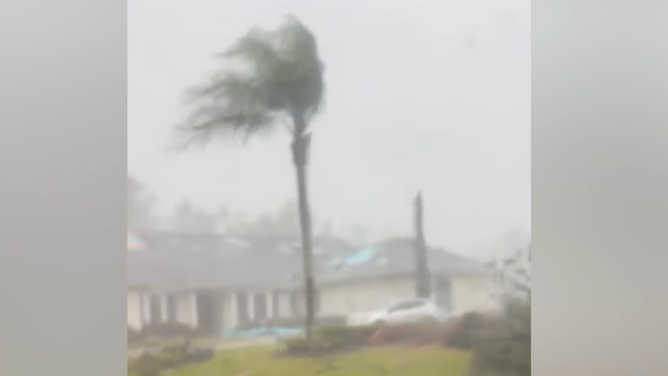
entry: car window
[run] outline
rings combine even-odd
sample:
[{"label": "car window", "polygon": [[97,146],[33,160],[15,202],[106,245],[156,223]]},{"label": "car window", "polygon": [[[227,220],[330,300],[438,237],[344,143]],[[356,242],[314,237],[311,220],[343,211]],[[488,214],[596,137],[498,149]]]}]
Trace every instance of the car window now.
[{"label": "car window", "polygon": [[417,308],[421,307],[427,304],[426,303],[425,301],[418,300],[420,301],[415,301],[411,302],[410,306],[406,309]]},{"label": "car window", "polygon": [[424,301],[416,300],[412,300],[414,301],[407,301],[398,303],[393,306],[389,309],[388,310],[389,313],[420,307],[426,304],[425,303]]}]

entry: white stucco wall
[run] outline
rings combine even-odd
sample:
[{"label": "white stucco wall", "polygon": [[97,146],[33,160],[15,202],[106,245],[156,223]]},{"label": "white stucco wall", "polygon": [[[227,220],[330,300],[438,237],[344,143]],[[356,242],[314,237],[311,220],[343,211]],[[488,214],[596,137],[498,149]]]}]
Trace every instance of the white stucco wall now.
[{"label": "white stucco wall", "polygon": [[346,315],[358,312],[362,312],[371,311],[384,308],[396,300],[413,297],[415,289],[412,278],[398,278],[394,279],[372,280],[320,287],[320,292],[321,306],[320,315]]},{"label": "white stucco wall", "polygon": [[291,308],[290,292],[280,292],[278,295],[279,302],[278,304],[279,308],[278,317],[284,318],[289,317],[292,315]]},{"label": "white stucco wall", "polygon": [[176,311],[176,320],[177,322],[197,327],[197,316],[196,297],[195,293],[181,293],[174,295],[175,299]]},{"label": "white stucco wall", "polygon": [[[358,312],[366,312],[384,308],[396,300],[407,299],[415,297],[415,286],[414,279],[410,277],[401,278],[372,280],[320,287],[321,301],[321,315],[346,315]],[[493,279],[489,277],[452,277],[451,282],[452,304],[455,315],[472,311],[483,311],[495,308],[494,287]]]},{"label": "white stucco wall", "polygon": [[129,290],[127,293],[127,324],[131,327],[136,330],[141,330],[142,326],[141,305],[141,296],[139,292]]},{"label": "white stucco wall", "polygon": [[222,306],[223,318],[223,328],[228,329],[234,328],[239,324],[238,316],[238,312],[236,295],[233,293],[228,293],[223,296],[222,300],[223,308]]},{"label": "white stucco wall", "polygon": [[463,314],[468,312],[493,310],[498,306],[495,294],[496,288],[494,281],[492,277],[479,277],[459,277],[451,279],[454,308],[455,314]]}]

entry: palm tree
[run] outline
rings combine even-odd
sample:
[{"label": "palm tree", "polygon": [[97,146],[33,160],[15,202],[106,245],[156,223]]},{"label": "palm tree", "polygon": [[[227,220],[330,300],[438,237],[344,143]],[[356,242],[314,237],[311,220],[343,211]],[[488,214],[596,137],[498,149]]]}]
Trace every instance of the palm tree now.
[{"label": "palm tree", "polygon": [[415,237],[414,241],[416,264],[416,296],[422,298],[429,298],[432,294],[432,283],[428,265],[428,250],[425,239],[423,225],[423,204],[422,195],[419,191],[414,201],[415,209]]},{"label": "palm tree", "polygon": [[310,140],[309,124],[321,107],[324,95],[323,64],[320,60],[314,35],[296,18],[290,17],[279,29],[271,31],[253,29],[219,57],[242,63],[221,68],[206,81],[189,89],[186,94],[186,104],[192,108],[185,122],[177,127],[185,146],[193,144],[208,144],[210,140],[219,136],[242,135],[245,140],[274,129],[284,124],[292,134],[292,154],[296,172],[303,256],[303,268],[306,302],[306,341],[311,344],[314,315],[314,281],[312,265],[312,236],[310,212],[307,191],[306,171]]}]

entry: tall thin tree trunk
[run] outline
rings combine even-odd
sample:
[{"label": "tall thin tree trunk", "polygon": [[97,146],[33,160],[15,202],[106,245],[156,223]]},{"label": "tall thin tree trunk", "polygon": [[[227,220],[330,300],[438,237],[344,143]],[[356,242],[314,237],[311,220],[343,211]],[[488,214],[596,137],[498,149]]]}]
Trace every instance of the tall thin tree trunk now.
[{"label": "tall thin tree trunk", "polygon": [[415,239],[416,273],[416,296],[422,298],[428,298],[432,295],[431,277],[428,266],[428,251],[424,235],[423,224],[423,203],[421,193],[418,193],[415,200]]},{"label": "tall thin tree trunk", "polygon": [[305,134],[306,124],[301,116],[295,116],[295,132],[292,147],[297,179],[298,197],[302,243],[303,257],[303,269],[306,305],[306,312],[305,331],[308,348],[312,349],[312,332],[315,314],[315,303],[314,305],[315,286],[313,273],[312,250],[312,235],[310,209],[308,200],[307,187],[307,170],[308,156],[310,141],[310,135]]}]

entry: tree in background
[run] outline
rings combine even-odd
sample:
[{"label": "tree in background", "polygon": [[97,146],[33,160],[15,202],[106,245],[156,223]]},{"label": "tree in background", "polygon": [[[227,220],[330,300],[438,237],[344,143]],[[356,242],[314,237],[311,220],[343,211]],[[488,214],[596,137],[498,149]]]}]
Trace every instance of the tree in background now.
[{"label": "tree in background", "polygon": [[362,225],[357,224],[350,227],[349,232],[349,236],[350,240],[357,246],[366,245],[369,240],[369,229]]},{"label": "tree in background", "polygon": [[320,229],[319,234],[322,236],[327,236],[325,237],[333,236],[335,235],[335,231],[331,221],[329,220],[325,220],[322,225]]},{"label": "tree in background", "polygon": [[140,230],[152,228],[156,226],[157,219],[154,213],[154,208],[157,202],[156,196],[147,189],[143,182],[128,173],[127,178],[127,223],[128,229],[136,230]]},{"label": "tree in background", "polygon": [[224,58],[241,60],[245,65],[237,70],[229,66],[222,68],[200,85],[193,87],[188,91],[186,104],[192,107],[190,115],[178,129],[186,146],[193,143],[206,144],[214,137],[241,134],[246,139],[274,130],[279,125],[286,125],[292,136],[292,151],[296,174],[302,243],[306,300],[306,338],[310,347],[312,340],[312,326],[314,318],[314,283],[312,261],[312,236],[310,212],[307,190],[306,170],[311,136],[308,125],[320,109],[324,93],[323,64],[320,60],[315,37],[303,24],[291,16],[283,26],[274,31],[253,29],[223,54]]},{"label": "tree in background", "polygon": [[514,255],[502,261],[499,267],[499,280],[505,293],[502,298],[504,303],[504,314],[500,319],[491,321],[486,330],[482,332],[475,346],[472,364],[472,376],[531,376],[531,248],[530,243],[527,248],[518,250]]},{"label": "tree in background", "polygon": [[211,212],[198,208],[189,199],[184,199],[176,205],[174,212],[168,222],[168,227],[173,230],[189,232],[214,233],[219,230],[220,216],[221,215],[220,210],[218,212],[212,211]]},{"label": "tree in background", "polygon": [[[300,214],[297,203],[293,200],[289,200],[281,205],[274,213],[267,213],[245,224],[241,228],[243,233],[251,235],[261,235],[295,237],[299,236],[300,232]],[[311,224],[316,222],[311,216]]]}]

